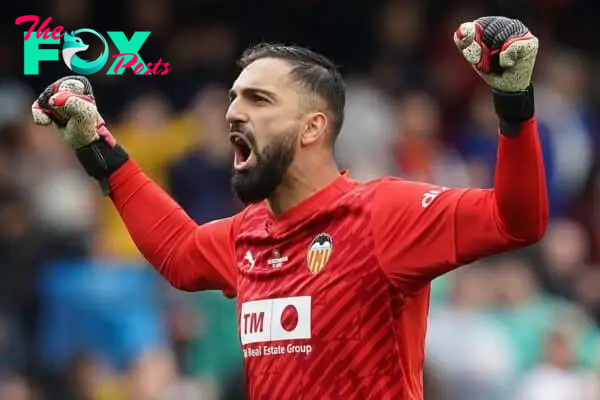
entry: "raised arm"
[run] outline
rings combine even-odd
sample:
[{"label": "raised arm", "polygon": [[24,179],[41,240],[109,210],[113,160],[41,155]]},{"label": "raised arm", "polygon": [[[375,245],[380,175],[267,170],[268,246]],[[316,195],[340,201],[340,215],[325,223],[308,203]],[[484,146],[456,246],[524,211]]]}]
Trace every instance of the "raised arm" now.
[{"label": "raised arm", "polygon": [[[375,192],[372,225],[375,247],[383,270],[395,285],[407,292],[417,290],[436,277],[460,265],[485,257],[532,244],[542,237],[548,224],[548,201],[542,155],[534,113],[533,89],[530,83],[531,73],[537,50],[537,41],[520,22],[499,17],[487,17],[461,26],[454,37],[466,58],[473,64],[480,75],[492,86],[495,109],[500,121],[497,162],[493,189],[448,189],[426,184],[393,180],[383,182]],[[488,49],[482,39],[498,40],[497,48]],[[494,60],[491,54],[499,55],[500,65],[492,72]]]},{"label": "raised arm", "polygon": [[531,244],[539,240],[545,232],[549,218],[547,190],[541,148],[538,135],[536,122],[532,119],[522,124],[521,130],[515,138],[500,137],[493,190],[474,189],[466,190],[456,206],[456,257],[458,262],[463,263],[493,254]]},{"label": "raised arm", "polygon": [[217,289],[230,293],[235,291],[237,276],[233,244],[241,218],[241,214],[214,222],[201,225],[196,224],[168,194],[146,176],[133,160],[129,160],[109,177],[110,197],[124,222],[135,244],[142,254],[170,284],[179,289],[190,291]]},{"label": "raised arm", "polygon": [[492,255],[526,246],[538,241],[544,234],[548,221],[548,203],[543,165],[535,120],[524,122],[521,132],[516,138],[500,137],[494,189],[447,189],[424,183],[390,180],[381,183],[375,192],[372,215],[372,227],[374,242],[381,266],[394,284],[408,291],[416,290],[436,277],[464,264]]},{"label": "raised arm", "polygon": [[105,195],[109,195],[121,216],[135,244],[147,260],[176,288],[191,291],[210,289],[220,289],[230,296],[235,294],[237,272],[234,251],[234,242],[241,217],[240,215],[200,226],[190,219],[170,197],[144,174],[110,133],[97,109],[90,82],[83,76],[68,76],[53,83],[42,93],[32,107],[34,122],[41,125],[55,125],[66,145],[71,148],[87,173],[98,181]]}]

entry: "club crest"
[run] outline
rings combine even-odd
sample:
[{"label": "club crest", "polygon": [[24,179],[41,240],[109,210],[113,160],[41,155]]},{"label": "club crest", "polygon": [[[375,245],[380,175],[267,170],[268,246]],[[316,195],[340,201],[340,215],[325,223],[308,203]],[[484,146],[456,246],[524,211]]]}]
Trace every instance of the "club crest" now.
[{"label": "club crest", "polygon": [[331,256],[333,247],[333,242],[331,236],[325,233],[321,233],[314,238],[309,247],[307,253],[307,263],[309,271],[314,274],[318,273],[324,268]]}]

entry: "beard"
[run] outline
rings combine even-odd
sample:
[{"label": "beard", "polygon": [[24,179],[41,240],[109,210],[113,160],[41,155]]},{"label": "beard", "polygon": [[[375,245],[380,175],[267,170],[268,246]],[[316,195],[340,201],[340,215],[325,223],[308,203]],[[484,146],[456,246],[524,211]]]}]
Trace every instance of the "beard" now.
[{"label": "beard", "polygon": [[232,173],[231,184],[234,191],[240,201],[246,205],[259,202],[268,198],[281,183],[287,171],[293,160],[296,148],[297,129],[291,130],[280,134],[260,152],[257,149],[256,142],[253,134],[246,129],[238,129],[237,130],[245,134],[252,145],[252,149],[256,161],[254,166],[247,170],[239,171],[233,169]]}]

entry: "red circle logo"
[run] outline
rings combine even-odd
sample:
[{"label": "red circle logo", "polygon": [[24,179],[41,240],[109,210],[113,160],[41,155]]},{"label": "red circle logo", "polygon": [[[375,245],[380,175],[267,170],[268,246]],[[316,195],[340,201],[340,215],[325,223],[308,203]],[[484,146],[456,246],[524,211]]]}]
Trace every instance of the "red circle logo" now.
[{"label": "red circle logo", "polygon": [[292,331],[297,327],[299,319],[298,312],[294,305],[287,305],[283,310],[281,316],[281,325],[284,330],[288,332]]}]

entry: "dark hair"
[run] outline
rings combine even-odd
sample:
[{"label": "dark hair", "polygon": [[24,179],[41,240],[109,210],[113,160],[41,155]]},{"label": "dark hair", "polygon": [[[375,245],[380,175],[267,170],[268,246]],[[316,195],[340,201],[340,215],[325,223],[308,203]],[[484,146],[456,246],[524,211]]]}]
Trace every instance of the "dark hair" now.
[{"label": "dark hair", "polygon": [[333,118],[332,125],[332,140],[336,139],[343,126],[345,101],[345,85],[338,67],[330,60],[324,56],[303,47],[268,43],[261,43],[245,50],[237,64],[243,69],[256,60],[266,58],[275,58],[283,60],[291,64],[293,68],[291,72],[293,79],[301,84],[311,93],[315,94],[326,102]]}]

